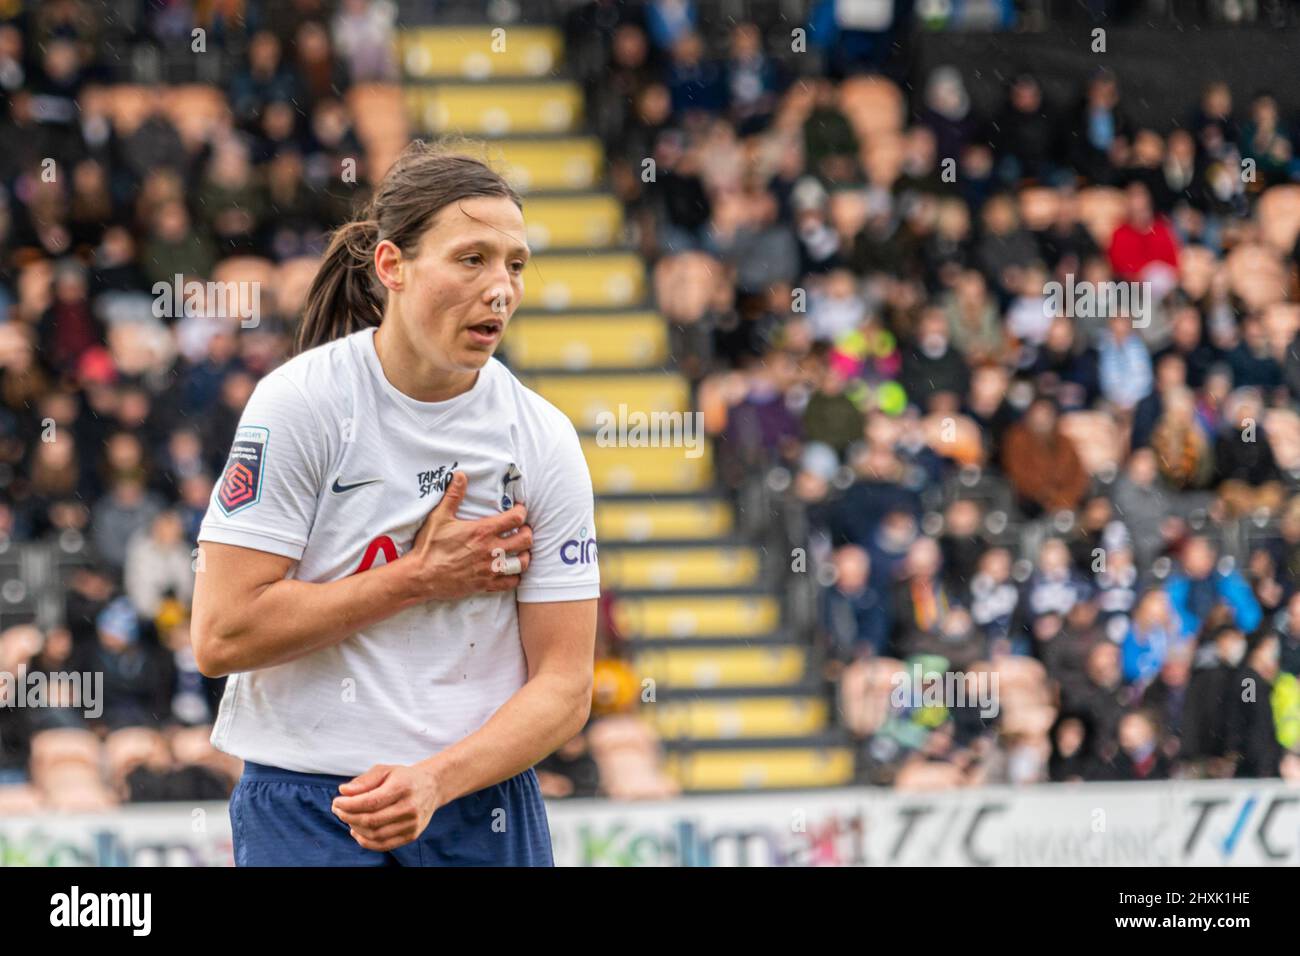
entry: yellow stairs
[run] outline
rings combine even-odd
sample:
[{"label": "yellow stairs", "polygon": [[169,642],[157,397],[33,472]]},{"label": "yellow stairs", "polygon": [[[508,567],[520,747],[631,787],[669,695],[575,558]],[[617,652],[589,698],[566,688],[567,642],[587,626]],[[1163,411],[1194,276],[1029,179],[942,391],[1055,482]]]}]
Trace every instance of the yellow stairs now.
[{"label": "yellow stairs", "polygon": [[837,786],[853,779],[852,753],[831,731],[832,722],[810,667],[809,649],[782,634],[781,596],[771,593],[760,549],[738,538],[732,506],[717,493],[711,448],[604,447],[595,437],[603,414],[693,412],[690,384],[671,365],[666,324],[648,303],[645,262],[623,246],[622,205],[604,188],[603,149],[584,129],[582,93],[561,71],[564,48],[557,28],[483,25],[409,28],[400,35],[397,49],[407,77],[402,96],[415,135],[462,135],[487,141],[487,156],[521,193],[533,259],[527,272],[525,298],[502,343],[505,358],[519,377],[571,417],[581,435],[597,496],[596,519],[603,589],[616,593],[615,624],[632,645],[637,676],[654,680],[655,702],[642,704],[642,716],[655,726],[668,747],[668,769],[688,792]]}]

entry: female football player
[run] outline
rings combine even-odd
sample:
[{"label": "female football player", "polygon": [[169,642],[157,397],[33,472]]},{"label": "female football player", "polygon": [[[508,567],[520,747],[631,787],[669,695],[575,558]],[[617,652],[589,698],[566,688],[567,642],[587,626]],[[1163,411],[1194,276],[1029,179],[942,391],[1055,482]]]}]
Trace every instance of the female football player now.
[{"label": "female football player", "polygon": [[552,865],[550,838],[533,765],[577,733],[589,715],[598,586],[591,481],[574,428],[562,413],[520,383],[493,355],[521,298],[528,251],[520,197],[484,162],[416,142],[382,179],[366,215],[335,232],[309,294],[294,358],[261,379],[245,410],[202,527],[192,632],[199,666],[209,676],[230,675],[212,735],[213,745],[246,761],[230,805],[236,862],[240,865]]}]

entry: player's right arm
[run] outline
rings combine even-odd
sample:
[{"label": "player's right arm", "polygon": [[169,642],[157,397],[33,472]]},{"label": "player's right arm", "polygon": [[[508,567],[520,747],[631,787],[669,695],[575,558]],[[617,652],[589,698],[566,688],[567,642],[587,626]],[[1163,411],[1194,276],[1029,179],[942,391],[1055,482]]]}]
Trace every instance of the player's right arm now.
[{"label": "player's right arm", "polygon": [[[417,534],[410,552],[381,566],[331,582],[311,582],[285,577],[304,553],[315,522],[317,504],[328,479],[340,436],[329,424],[329,417],[285,374],[273,374],[260,381],[242,415],[227,465],[202,524],[192,619],[192,642],[199,670],[212,677],[281,664],[342,641],[362,629],[403,610],[431,600],[458,600],[479,592],[507,590],[518,585],[520,577],[493,574],[494,549],[518,556],[527,569],[532,538],[523,507],[471,522],[455,515],[466,491],[467,477],[459,472]],[[506,543],[499,535],[520,528]]]},{"label": "player's right arm", "polygon": [[[522,504],[500,515],[469,521],[456,518],[456,511],[465,494],[467,479],[460,471],[418,532],[412,550],[398,560],[336,581],[315,584],[286,577],[295,559],[263,551],[206,540],[201,546],[201,570],[196,576],[191,631],[197,666],[209,678],[281,664],[340,642],[359,631],[408,608],[433,600],[457,600],[476,593],[508,590],[517,586],[521,577],[495,574],[490,568],[498,548],[521,558],[521,572],[529,567],[532,536]],[[499,535],[518,529],[506,546]]]}]

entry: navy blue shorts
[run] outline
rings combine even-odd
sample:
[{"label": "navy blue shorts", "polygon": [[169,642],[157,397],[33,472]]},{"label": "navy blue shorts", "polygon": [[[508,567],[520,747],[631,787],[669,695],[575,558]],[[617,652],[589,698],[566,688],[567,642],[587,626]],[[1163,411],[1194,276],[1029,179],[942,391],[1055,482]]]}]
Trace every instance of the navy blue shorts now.
[{"label": "navy blue shorts", "polygon": [[236,866],[554,866],[545,808],[535,772],[531,768],[508,780],[460,798],[436,810],[420,838],[387,853],[365,849],[349,834],[349,826],[332,813],[331,804],[350,777],[295,772],[245,761],[243,774],[229,800]]}]

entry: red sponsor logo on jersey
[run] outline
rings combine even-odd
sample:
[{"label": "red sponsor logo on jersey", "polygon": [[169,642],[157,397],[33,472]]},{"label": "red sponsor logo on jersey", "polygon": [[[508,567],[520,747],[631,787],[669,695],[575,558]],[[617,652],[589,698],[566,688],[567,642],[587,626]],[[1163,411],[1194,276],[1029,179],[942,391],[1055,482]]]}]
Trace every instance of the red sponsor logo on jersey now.
[{"label": "red sponsor logo on jersey", "polygon": [[368,544],[358,568],[352,573],[359,573],[370,569],[375,563],[377,557],[382,553],[385,559],[385,563],[390,563],[397,560],[398,556],[397,546],[388,535],[381,535],[371,540]]}]

